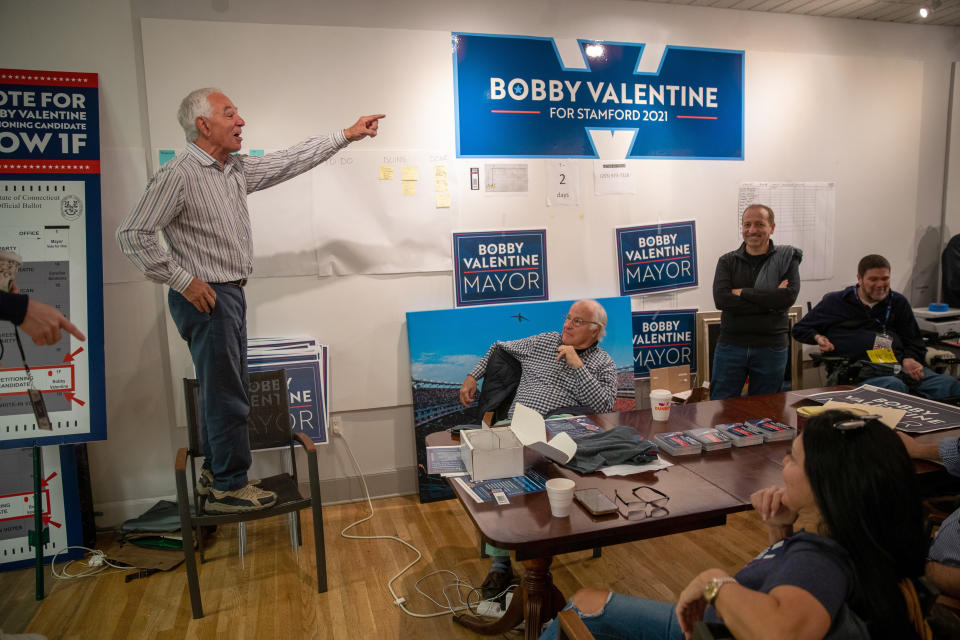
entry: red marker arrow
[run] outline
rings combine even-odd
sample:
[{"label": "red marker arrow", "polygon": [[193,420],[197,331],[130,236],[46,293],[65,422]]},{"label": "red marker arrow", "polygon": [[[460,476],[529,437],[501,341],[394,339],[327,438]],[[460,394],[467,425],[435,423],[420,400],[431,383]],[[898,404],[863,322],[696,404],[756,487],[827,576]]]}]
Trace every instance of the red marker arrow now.
[{"label": "red marker arrow", "polygon": [[41,486],[46,487],[53,478],[57,476],[57,472],[53,472],[46,478],[41,481]]},{"label": "red marker arrow", "polygon": [[84,348],[80,346],[77,350],[70,354],[65,356],[63,362],[65,363],[73,361],[74,357],[84,350]]},{"label": "red marker arrow", "polygon": [[76,402],[81,406],[85,405],[85,401],[79,400],[81,399],[76,398],[74,394],[70,392],[65,392],[64,397],[70,401]]},{"label": "red marker arrow", "polygon": [[42,520],[44,525],[49,525],[51,524],[57,528],[61,528],[62,524],[52,520],[52,516],[48,515],[43,515]]}]

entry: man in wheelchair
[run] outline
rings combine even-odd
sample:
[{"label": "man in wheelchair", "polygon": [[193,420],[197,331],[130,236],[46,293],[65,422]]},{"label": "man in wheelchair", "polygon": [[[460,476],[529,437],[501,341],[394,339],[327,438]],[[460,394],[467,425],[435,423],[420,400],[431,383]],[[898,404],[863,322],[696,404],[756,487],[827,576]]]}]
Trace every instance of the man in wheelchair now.
[{"label": "man in wheelchair", "polygon": [[[803,318],[794,326],[793,335],[800,342],[818,345],[828,368],[828,384],[867,384],[937,400],[960,397],[960,382],[951,376],[937,373],[923,365],[926,349],[910,304],[902,294],[890,290],[890,264],[883,256],[872,254],[860,259],[857,271],[857,284],[827,295]],[[867,350],[891,349],[897,362],[871,362]]]}]

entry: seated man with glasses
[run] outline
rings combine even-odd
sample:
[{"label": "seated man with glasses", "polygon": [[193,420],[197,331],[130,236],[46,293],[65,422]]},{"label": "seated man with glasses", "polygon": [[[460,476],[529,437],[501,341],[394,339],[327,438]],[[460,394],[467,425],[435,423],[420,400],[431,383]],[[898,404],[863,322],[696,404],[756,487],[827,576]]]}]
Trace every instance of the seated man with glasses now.
[{"label": "seated man with glasses", "polygon": [[[468,407],[476,400],[478,379],[483,378],[488,371],[488,363],[498,347],[518,360],[522,370],[514,399],[509,411],[511,418],[517,401],[547,416],[561,408],[584,407],[595,413],[609,412],[613,410],[617,390],[616,367],[610,355],[598,345],[605,333],[607,318],[604,308],[594,300],[580,300],[573,304],[564,319],[562,332],[547,332],[518,340],[496,342],[466,377],[460,389],[460,401]],[[482,586],[483,599],[501,596],[513,579],[509,551],[486,545],[487,553],[493,557],[492,567]]]},{"label": "seated man with glasses", "polygon": [[[476,400],[477,380],[485,376],[489,359],[496,348],[500,348],[517,359],[521,364],[522,372],[513,405],[518,402],[546,416],[562,407],[583,406],[596,413],[604,413],[613,410],[617,386],[615,365],[611,357],[598,345],[604,335],[607,321],[605,309],[595,300],[580,300],[572,305],[564,320],[562,333],[552,331],[513,341],[497,341],[466,377],[460,389],[460,402],[468,407]],[[511,405],[509,415],[514,413]]]}]

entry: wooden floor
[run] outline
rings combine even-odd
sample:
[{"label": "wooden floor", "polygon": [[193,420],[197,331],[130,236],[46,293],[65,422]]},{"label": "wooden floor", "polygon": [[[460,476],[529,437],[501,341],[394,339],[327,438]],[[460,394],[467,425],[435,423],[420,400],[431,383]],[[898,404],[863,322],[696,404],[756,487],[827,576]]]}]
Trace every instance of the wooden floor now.
[{"label": "wooden floor", "polygon": [[[310,528],[297,558],[292,552],[283,517],[248,523],[245,568],[239,566],[236,526],[221,527],[199,572],[205,618],[193,620],[183,565],[168,573],[160,573],[126,583],[122,572],[74,580],[55,580],[47,571],[47,598],[35,602],[32,569],[0,573],[0,629],[7,633],[33,632],[55,639],[145,638],[149,639],[212,638],[262,639],[479,638],[452,622],[450,615],[422,619],[407,616],[394,605],[384,583],[416,556],[412,551],[392,540],[346,540],[338,534],[344,526],[368,514],[366,502],[324,508],[329,592],[317,594]],[[697,572],[713,566],[735,572],[766,545],[766,529],[753,511],[731,516],[726,526],[605,548],[601,559],[593,559],[589,550],[556,558],[552,569],[555,582],[567,597],[581,586],[608,586],[620,592],[671,601]],[[420,505],[414,496],[375,501],[375,519],[356,527],[351,533],[398,536],[417,546],[425,556],[394,587],[414,613],[437,612],[437,607],[415,591],[415,581],[440,568],[456,572],[465,582],[480,584],[490,562],[479,558],[476,531],[456,500]],[[454,581],[449,573],[427,578],[419,587],[440,602],[443,588]],[[98,546],[109,554],[116,542],[103,535]]]}]

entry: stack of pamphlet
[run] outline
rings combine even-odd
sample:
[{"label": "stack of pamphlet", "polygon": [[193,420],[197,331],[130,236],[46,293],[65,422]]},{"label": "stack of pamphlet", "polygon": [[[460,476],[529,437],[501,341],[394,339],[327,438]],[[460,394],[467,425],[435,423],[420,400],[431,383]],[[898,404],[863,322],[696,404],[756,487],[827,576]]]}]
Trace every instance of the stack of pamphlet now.
[{"label": "stack of pamphlet", "polygon": [[279,338],[249,338],[248,343],[248,364],[250,372],[282,369],[286,370],[291,424],[293,432],[302,432],[317,443],[328,443],[329,403],[328,347],[309,337]]},{"label": "stack of pamphlet", "polygon": [[796,436],[797,431],[794,427],[766,418],[747,420],[744,424],[761,431],[764,442],[791,440]]},{"label": "stack of pamphlet", "polygon": [[704,451],[708,452],[723,449],[727,449],[731,447],[733,441],[731,436],[717,429],[708,427],[693,429],[686,432],[700,442]]},{"label": "stack of pamphlet", "polygon": [[763,433],[756,428],[743,423],[728,423],[714,426],[716,429],[730,436],[734,446],[739,447],[762,444],[764,442]]},{"label": "stack of pamphlet", "polygon": [[703,448],[701,442],[687,433],[682,431],[675,432],[659,433],[654,435],[654,440],[661,449],[670,455],[677,456],[700,454]]}]

